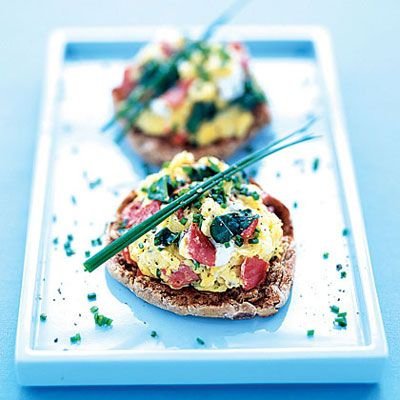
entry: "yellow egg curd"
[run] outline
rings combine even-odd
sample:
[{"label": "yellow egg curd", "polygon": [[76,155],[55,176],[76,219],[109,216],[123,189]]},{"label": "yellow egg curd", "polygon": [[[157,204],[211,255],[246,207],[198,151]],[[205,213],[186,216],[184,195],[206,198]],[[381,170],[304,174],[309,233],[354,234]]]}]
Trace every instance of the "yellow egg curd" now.
[{"label": "yellow egg curd", "polygon": [[[282,221],[263,204],[261,188],[251,182],[240,172],[230,180],[224,182],[205,194],[197,201],[167,218],[157,227],[129,246],[130,256],[144,275],[158,279],[176,289],[177,282],[181,286],[191,286],[200,291],[223,292],[229,289],[243,286],[241,267],[245,259],[254,257],[267,263],[281,252],[282,230]],[[200,181],[228,168],[225,163],[213,157],[204,157],[196,161],[191,153],[183,151],[157,173],[148,176],[139,186],[136,201],[143,207],[154,201],[160,202],[162,207]],[[212,261],[212,266],[198,261],[199,258]],[[185,269],[182,279],[182,272],[183,265]]]},{"label": "yellow egg curd", "polygon": [[254,123],[254,113],[258,106],[266,102],[265,96],[249,69],[247,53],[243,46],[237,43],[218,43],[201,41],[195,42],[181,37],[172,42],[152,42],[143,48],[125,72],[124,81],[119,89],[123,93],[117,104],[117,109],[135,107],[138,103],[125,101],[127,97],[133,98],[147,88],[152,87],[152,95],[146,105],[131,124],[148,136],[171,137],[172,143],[204,146],[224,139],[245,137]]}]

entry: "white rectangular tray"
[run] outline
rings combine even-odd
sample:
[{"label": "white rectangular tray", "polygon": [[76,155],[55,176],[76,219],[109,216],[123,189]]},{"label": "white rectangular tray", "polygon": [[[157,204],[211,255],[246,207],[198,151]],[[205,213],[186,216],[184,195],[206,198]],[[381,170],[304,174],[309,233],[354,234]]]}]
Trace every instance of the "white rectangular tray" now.
[{"label": "white rectangular tray", "polygon": [[[371,269],[364,229],[339,102],[331,48],[327,34],[320,28],[307,27],[301,28],[248,26],[223,28],[217,35],[219,39],[238,39],[246,43],[253,57],[253,70],[268,96],[273,114],[273,126],[258,136],[252,143],[253,148],[266,142],[273,134],[284,134],[300,126],[312,115],[320,117],[312,130],[322,135],[322,139],[287,150],[262,162],[258,169],[257,180],[271,193],[289,205],[293,216],[298,255],[293,291],[289,302],[276,316],[245,321],[226,321],[177,316],[144,303],[108,276],[102,268],[89,275],[81,269],[86,250],[97,251],[90,241],[100,237],[120,201],[146,172],[148,168],[125,143],[118,147],[111,136],[98,131],[112,113],[110,90],[120,81],[124,67],[140,46],[152,37],[156,28],[66,30],[54,34],[50,44],[44,107],[36,161],[17,334],[16,363],[19,382],[25,385],[159,384],[334,382],[375,382],[387,355],[387,347]],[[111,329],[96,328],[89,308],[95,304],[114,321]],[[336,305],[348,312],[346,329],[335,329],[330,305]],[[63,247],[69,235],[73,235],[72,248],[75,254],[67,257]],[[83,339],[79,345],[70,345],[69,337],[79,332]],[[97,302],[89,302],[86,295],[91,292],[97,292]],[[314,338],[306,337],[309,329],[315,329]],[[41,312],[47,315],[47,321],[39,321]],[[196,337],[204,339],[204,346],[197,342]],[[157,330],[157,339],[149,334]]]}]

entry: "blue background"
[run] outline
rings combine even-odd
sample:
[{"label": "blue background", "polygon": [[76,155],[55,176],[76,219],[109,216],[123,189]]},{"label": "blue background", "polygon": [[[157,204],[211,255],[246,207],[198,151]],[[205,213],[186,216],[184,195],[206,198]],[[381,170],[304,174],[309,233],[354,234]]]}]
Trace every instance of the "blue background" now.
[{"label": "blue background", "polygon": [[319,0],[287,1],[254,1],[235,18],[234,23],[285,24],[318,24],[327,27],[332,34],[343,101],[376,280],[390,351],[390,357],[379,385],[214,386],[200,387],[21,388],[16,384],[14,368],[14,346],[19,294],[21,281],[33,159],[35,149],[44,71],[47,38],[50,31],[58,27],[77,26],[94,26],[167,23],[206,23],[229,3],[221,0],[183,1],[84,0],[55,1],[46,0],[8,1],[2,0],[0,15],[0,219],[2,226],[0,230],[1,273],[0,278],[0,399],[96,399],[113,397],[117,399],[140,398],[154,399],[171,397],[176,399],[219,398],[242,398],[323,399],[399,399],[400,379],[400,366],[399,319],[400,298],[398,294],[400,250],[398,228],[400,224],[399,146],[400,66],[400,6],[398,1],[325,1]]}]

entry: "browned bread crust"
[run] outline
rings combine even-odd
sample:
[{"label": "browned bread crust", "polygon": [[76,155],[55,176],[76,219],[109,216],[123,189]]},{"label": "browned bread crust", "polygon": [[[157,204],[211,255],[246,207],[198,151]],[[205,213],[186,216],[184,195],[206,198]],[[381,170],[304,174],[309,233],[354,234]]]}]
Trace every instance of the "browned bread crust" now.
[{"label": "browned bread crust", "polygon": [[[263,127],[271,122],[271,117],[269,109],[265,103],[253,109],[254,121],[245,136],[241,138],[234,138],[224,139],[208,145],[196,147],[189,145],[179,145],[172,143],[170,136],[162,137],[158,137],[147,135],[137,128],[132,129],[128,132],[127,137],[136,151],[141,156],[147,161],[154,164],[161,164],[166,161],[171,160],[176,154],[185,150],[189,151],[194,154],[195,158],[198,159],[204,156],[214,156],[221,159],[226,159],[235,152],[249,139],[257,134]],[[124,125],[123,121],[120,122]]]},{"label": "browned bread crust", "polygon": [[[109,261],[107,268],[111,276],[126,286],[140,298],[153,305],[180,315],[189,315],[205,317],[236,319],[243,319],[258,316],[265,317],[275,314],[286,302],[289,296],[293,279],[295,263],[295,250],[293,238],[293,230],[288,209],[278,200],[266,194],[263,199],[265,205],[269,208],[282,220],[284,233],[283,242],[283,252],[281,257],[271,260],[269,269],[265,283],[249,291],[245,291],[241,288],[234,288],[222,293],[206,292],[199,291],[189,286],[178,290],[173,289],[156,279],[140,274],[136,265],[127,263],[122,255],[118,254]],[[118,215],[136,196],[134,190],[122,203],[118,210]],[[116,230],[112,223],[109,229],[109,241],[116,239]]]}]

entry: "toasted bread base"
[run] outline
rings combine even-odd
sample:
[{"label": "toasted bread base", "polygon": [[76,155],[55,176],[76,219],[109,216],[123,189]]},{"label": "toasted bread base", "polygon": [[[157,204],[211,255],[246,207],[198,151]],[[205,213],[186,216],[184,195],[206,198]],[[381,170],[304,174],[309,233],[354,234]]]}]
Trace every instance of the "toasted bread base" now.
[{"label": "toasted bread base", "polygon": [[189,151],[194,154],[195,158],[198,159],[204,156],[214,156],[221,159],[226,159],[235,152],[249,139],[257,134],[263,127],[271,122],[271,116],[268,106],[264,104],[253,110],[254,120],[247,133],[241,138],[232,138],[226,139],[204,146],[195,147],[190,145],[177,145],[172,143],[169,136],[165,137],[157,137],[149,135],[138,129],[133,129],[127,134],[127,138],[138,154],[148,162],[154,164],[161,164],[172,159],[176,154],[185,150]]},{"label": "toasted bread base", "polygon": [[[241,288],[234,288],[222,293],[198,291],[192,287],[186,287],[176,290],[156,279],[140,274],[136,265],[127,263],[121,254],[116,255],[107,263],[107,268],[111,276],[127,287],[140,298],[153,305],[180,315],[189,315],[203,317],[234,319],[245,319],[257,316],[265,317],[275,314],[286,302],[289,296],[292,285],[295,265],[295,250],[293,238],[293,230],[288,209],[278,200],[268,195],[264,195],[264,204],[277,214],[283,222],[283,251],[282,256],[271,261],[266,280],[263,284],[249,291],[245,291]],[[118,210],[118,214],[137,196],[133,191],[122,203]],[[109,230],[109,241],[115,240],[116,236],[112,223]]]}]

